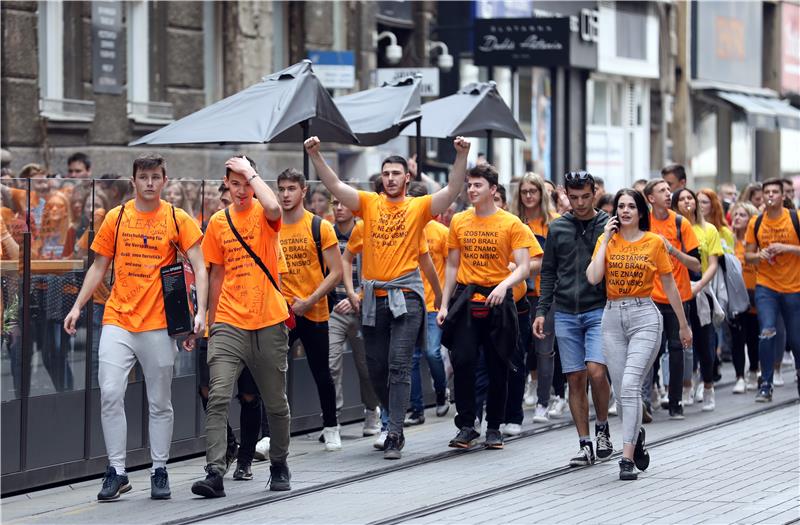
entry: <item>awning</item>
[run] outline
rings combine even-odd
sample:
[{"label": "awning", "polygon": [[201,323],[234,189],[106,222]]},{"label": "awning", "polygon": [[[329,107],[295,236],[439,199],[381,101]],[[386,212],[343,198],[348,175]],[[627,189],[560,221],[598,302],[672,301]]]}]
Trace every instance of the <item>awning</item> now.
[{"label": "awning", "polygon": [[760,129],[773,130],[781,128],[800,129],[800,110],[790,105],[787,101],[778,99],[725,91],[717,91],[716,95],[721,99],[741,109],[746,114],[748,125]]}]

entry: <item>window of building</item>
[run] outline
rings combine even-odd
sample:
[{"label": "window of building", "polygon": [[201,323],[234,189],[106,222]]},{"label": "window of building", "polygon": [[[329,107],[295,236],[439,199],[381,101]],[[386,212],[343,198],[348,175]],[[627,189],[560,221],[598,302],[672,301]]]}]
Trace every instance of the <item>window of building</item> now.
[{"label": "window of building", "polygon": [[[38,4],[39,74],[40,98],[40,114],[50,121],[63,121],[90,122],[94,119],[95,105],[93,101],[83,100],[82,74],[83,70],[83,36],[82,5],[78,2],[43,1]],[[65,49],[76,50],[65,56]]]},{"label": "window of building", "polygon": [[223,98],[223,66],[222,43],[222,3],[206,0],[203,4],[203,28],[204,50],[204,86],[207,106]]},{"label": "window of building", "polygon": [[627,58],[645,60],[647,48],[646,33],[648,5],[644,2],[626,2],[616,2],[615,6],[616,24],[616,42],[617,56]]},{"label": "window of building", "polygon": [[134,122],[149,124],[162,124],[171,122],[173,118],[172,104],[164,101],[166,97],[166,3],[143,0],[126,2],[127,38],[127,74],[128,96],[128,115]]}]

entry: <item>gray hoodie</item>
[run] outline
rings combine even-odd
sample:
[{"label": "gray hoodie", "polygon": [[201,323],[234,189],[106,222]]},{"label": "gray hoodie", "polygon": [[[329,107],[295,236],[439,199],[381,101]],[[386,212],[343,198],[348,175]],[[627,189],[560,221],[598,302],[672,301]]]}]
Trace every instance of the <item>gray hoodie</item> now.
[{"label": "gray hoodie", "polygon": [[536,311],[536,316],[546,316],[554,302],[556,311],[573,314],[577,314],[604,307],[606,300],[605,285],[604,281],[597,285],[591,285],[586,277],[586,270],[591,260],[597,240],[602,235],[609,216],[604,211],[598,210],[594,218],[590,220],[586,226],[569,212],[551,223],[545,245],[541,273],[541,287],[540,298]]}]

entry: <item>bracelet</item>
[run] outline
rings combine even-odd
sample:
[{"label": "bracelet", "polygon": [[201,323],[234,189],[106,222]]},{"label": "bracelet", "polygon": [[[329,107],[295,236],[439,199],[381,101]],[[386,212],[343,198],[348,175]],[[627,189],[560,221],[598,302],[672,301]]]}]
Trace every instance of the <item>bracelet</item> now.
[{"label": "bracelet", "polygon": [[247,179],[248,184],[249,183],[254,179],[258,177],[258,173],[254,173],[254,175],[253,175]]}]

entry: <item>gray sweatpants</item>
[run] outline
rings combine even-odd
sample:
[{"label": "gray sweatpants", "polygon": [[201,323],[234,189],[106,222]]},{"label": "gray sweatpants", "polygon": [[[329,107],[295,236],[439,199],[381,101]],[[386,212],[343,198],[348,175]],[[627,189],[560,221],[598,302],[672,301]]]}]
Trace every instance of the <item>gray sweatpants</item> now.
[{"label": "gray sweatpants", "polygon": [[138,332],[130,332],[114,325],[104,325],[100,336],[98,380],[101,392],[101,420],[109,464],[120,474],[125,472],[127,424],[124,406],[124,399],[130,373],[137,360],[141,366],[146,384],[149,409],[149,439],[153,469],[165,466],[169,456],[174,417],[171,401],[171,386],[173,374],[173,367],[178,350],[175,340],[168,336],[166,329]]},{"label": "gray sweatpants", "polygon": [[379,401],[372,386],[366,362],[366,355],[363,337],[361,333],[361,318],[360,313],[348,314],[342,314],[335,312],[331,312],[329,322],[329,366],[336,390],[336,404],[337,412],[343,408],[343,388],[342,384],[343,376],[344,347],[346,342],[350,345],[358,376],[361,400],[366,409],[373,411],[378,407]]},{"label": "gray sweatpants", "polygon": [[657,308],[650,298],[627,298],[616,300],[608,300],[604,311],[601,328],[603,335],[603,352],[620,408],[619,413],[622,423],[624,444],[634,444],[637,438],[642,416],[641,388],[646,376],[656,359],[660,345],[663,319]]}]

